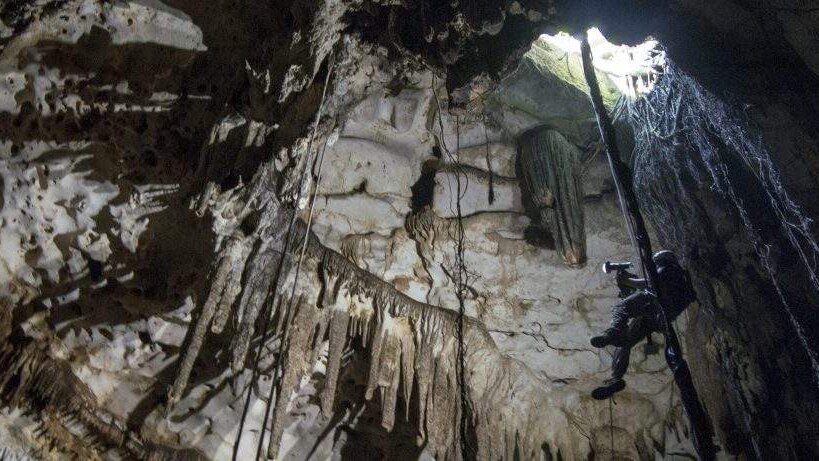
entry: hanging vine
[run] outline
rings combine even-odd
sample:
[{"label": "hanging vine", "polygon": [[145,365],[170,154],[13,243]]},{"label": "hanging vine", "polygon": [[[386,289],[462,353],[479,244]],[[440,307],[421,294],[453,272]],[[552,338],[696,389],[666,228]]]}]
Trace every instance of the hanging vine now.
[{"label": "hanging vine", "polygon": [[[468,179],[461,166],[458,158],[453,155],[446,144],[443,122],[443,112],[440,100],[435,85],[435,76],[433,72],[432,89],[438,112],[438,121],[440,132],[440,144],[443,151],[453,166],[456,183],[455,203],[456,225],[450,226],[450,230],[454,229],[455,233],[449,237],[455,241],[456,257],[454,272],[456,287],[456,295],[458,302],[458,311],[457,338],[458,342],[457,357],[457,377],[459,389],[460,408],[459,423],[459,439],[462,459],[475,459],[475,453],[470,444],[467,429],[470,425],[468,419],[471,412],[470,405],[467,394],[464,334],[465,308],[465,293],[467,289],[467,280],[468,274],[464,257],[465,245],[465,237],[461,201],[468,187]],[[456,116],[456,155],[460,154],[460,120]],[[462,177],[466,180],[462,188]],[[493,199],[492,194],[489,201]]]},{"label": "hanging vine", "polygon": [[812,223],[786,191],[779,173],[759,135],[751,128],[744,116],[710,93],[668,59],[664,73],[651,93],[631,104],[629,108],[630,121],[635,134],[636,145],[633,160],[635,185],[644,192],[640,194],[641,206],[650,215],[661,238],[669,246],[678,248],[684,257],[694,256],[696,243],[712,239],[699,224],[705,218],[694,204],[699,203],[691,196],[687,207],[667,207],[665,198],[686,190],[685,182],[707,185],[726,199],[751,239],[757,255],[778,293],[794,330],[810,360],[815,384],[819,387],[819,356],[812,345],[816,344],[816,313],[808,303],[793,300],[794,293],[782,284],[779,259],[791,260],[790,253],[802,269],[797,275],[806,277],[807,288],[815,297],[819,291],[819,245],[811,229]]}]

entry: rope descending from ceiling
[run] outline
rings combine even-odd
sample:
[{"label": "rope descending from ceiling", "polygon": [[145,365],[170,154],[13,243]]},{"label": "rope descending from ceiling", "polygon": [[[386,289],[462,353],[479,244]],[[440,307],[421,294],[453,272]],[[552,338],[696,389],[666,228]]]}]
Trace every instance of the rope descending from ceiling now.
[{"label": "rope descending from ceiling", "polygon": [[[289,333],[296,310],[297,296],[296,290],[299,284],[299,278],[306,253],[310,234],[316,198],[321,182],[321,177],[325,154],[329,138],[325,138],[321,152],[317,154],[311,170],[314,174],[311,190],[308,195],[309,204],[307,220],[295,271],[294,279],[286,310],[287,314],[287,319],[282,333],[281,346],[283,350],[291,346]],[[271,405],[274,400],[274,389],[275,393],[276,409],[285,408],[290,397],[289,393],[281,391],[284,380],[284,363],[280,354],[276,361],[276,372],[272,375],[279,378],[278,385],[272,385],[268,397],[258,443],[256,459],[260,459],[267,423],[270,416]],[[278,453],[278,445],[281,435],[274,431],[275,424],[272,428],[267,449],[267,458],[275,459]],[[331,56],[321,104],[311,140],[311,144],[321,115],[328,82],[333,68],[334,58]],[[325,414],[329,414],[332,410],[332,404],[329,408],[321,407]]]},{"label": "rope descending from ceiling", "polygon": [[[318,162],[318,172],[309,195],[309,216],[302,240],[303,244],[297,260],[293,291],[283,314],[284,321],[280,321],[280,328],[276,329],[281,332],[279,353],[276,358],[273,376],[257,445],[256,459],[260,458],[271,407],[275,393],[276,407],[285,406],[284,395],[289,399],[289,393],[281,392],[284,373],[282,369],[283,364],[281,359],[283,351],[289,347],[289,332],[295,312],[294,298],[299,275],[304,257],[312,219],[316,193],[318,189],[326,144],[326,139],[321,154],[317,152],[311,170],[316,172],[316,162]],[[280,289],[280,280],[286,266],[292,265],[293,254],[288,250],[295,244],[298,213],[294,211],[291,216],[285,245],[282,250],[280,259],[264,310],[262,339],[258,344],[256,354],[257,363],[253,368],[253,373],[245,403],[233,455],[235,461],[242,436],[242,431],[251,399],[252,390],[260,374],[260,362],[263,348],[270,330],[269,326]],[[329,61],[319,106],[306,149],[305,157],[300,174],[299,185],[294,205],[298,209],[308,176],[307,171],[313,157],[313,146],[326,102],[327,91],[334,66],[334,55],[330,54]],[[278,449],[278,439],[271,429],[270,442],[267,449],[267,456],[275,459]],[[245,335],[248,339],[253,335]],[[287,264],[288,256],[291,261]]]},{"label": "rope descending from ceiling", "polygon": [[485,160],[488,173],[489,177],[488,192],[488,202],[491,206],[495,201],[494,186],[494,175],[491,162],[490,144],[489,139],[486,123],[486,114],[484,113],[482,117],[482,122],[485,141]]}]

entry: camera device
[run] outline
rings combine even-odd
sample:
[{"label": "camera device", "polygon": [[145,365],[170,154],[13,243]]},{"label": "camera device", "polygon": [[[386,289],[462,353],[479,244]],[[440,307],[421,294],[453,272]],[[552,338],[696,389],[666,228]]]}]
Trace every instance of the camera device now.
[{"label": "camera device", "polygon": [[604,273],[609,274],[615,271],[624,271],[629,269],[633,267],[633,263],[628,261],[620,262],[605,261],[602,267]]}]

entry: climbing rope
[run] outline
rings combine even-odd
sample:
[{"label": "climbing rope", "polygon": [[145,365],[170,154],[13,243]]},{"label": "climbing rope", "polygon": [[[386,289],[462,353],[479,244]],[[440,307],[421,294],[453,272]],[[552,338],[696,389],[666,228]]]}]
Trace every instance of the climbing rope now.
[{"label": "climbing rope", "polygon": [[[289,326],[292,322],[295,311],[294,306],[294,301],[296,298],[296,291],[300,276],[300,272],[306,253],[307,246],[309,238],[314,210],[315,200],[320,185],[322,168],[325,152],[327,147],[328,139],[325,139],[321,152],[314,161],[313,167],[316,172],[313,188],[309,196],[309,200],[308,217],[301,249],[297,263],[289,300],[285,311],[288,316],[282,335],[281,348],[284,348],[289,336]],[[268,420],[270,416],[270,411],[275,393],[276,386],[271,385],[265,410],[262,427],[259,438],[257,449],[256,459],[259,459],[263,445],[264,437]],[[283,376],[283,362],[280,355],[276,361],[276,371],[273,376]],[[271,439],[268,446],[268,452],[270,449],[270,443],[275,442]],[[280,383],[278,392],[282,391]],[[316,170],[316,163],[319,164]]]},{"label": "climbing rope", "polygon": [[[321,177],[321,169],[328,140],[326,137],[321,153],[316,155],[311,168],[313,172],[317,171],[317,176],[314,181],[313,186],[309,194],[308,220],[306,225],[301,249],[296,267],[293,284],[287,306],[285,310],[287,318],[283,325],[282,338],[280,344],[280,354],[277,356],[274,377],[281,379],[284,373],[282,355],[289,339],[289,327],[292,323],[295,310],[293,303],[302,265],[304,259],[309,238],[316,195]],[[257,447],[256,460],[260,458],[267,426],[267,422],[270,417],[270,411],[273,405],[274,396],[278,399],[283,391],[280,381],[277,386],[272,383],[268,396]],[[309,143],[308,160],[312,147],[312,143],[315,137],[324,106],[328,84],[334,67],[334,54],[330,58],[321,101]],[[272,449],[271,444],[275,442],[272,438],[273,432],[268,444],[268,454]],[[306,160],[303,173],[306,177],[306,168],[308,163]],[[297,219],[297,213],[294,213],[293,220]],[[315,168],[318,161],[318,169]]]},{"label": "climbing rope", "polygon": [[487,114],[483,113],[482,118],[482,122],[485,139],[485,159],[487,168],[489,175],[488,198],[488,202],[491,206],[493,204],[495,199],[494,190],[494,176],[491,163],[490,154],[489,139],[486,124],[486,115]]},{"label": "climbing rope", "polygon": [[613,414],[613,409],[614,401],[613,396],[609,396],[609,406],[610,428],[610,456],[613,461],[614,458],[614,437]]}]

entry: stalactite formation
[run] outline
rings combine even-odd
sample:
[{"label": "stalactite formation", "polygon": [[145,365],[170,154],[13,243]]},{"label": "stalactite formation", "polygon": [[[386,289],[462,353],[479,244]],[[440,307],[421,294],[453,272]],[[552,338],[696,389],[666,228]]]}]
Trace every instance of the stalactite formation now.
[{"label": "stalactite formation", "polygon": [[[323,246],[312,236],[306,253],[317,278],[323,282],[321,299],[312,304],[303,299],[299,304],[285,358],[285,374],[279,400],[274,413],[270,455],[275,455],[289,396],[298,378],[310,367],[325,336],[329,336],[330,347],[326,387],[322,397],[322,408],[331,409],[342,350],[357,338],[368,347],[371,365],[366,397],[371,398],[378,390],[383,410],[382,425],[389,430],[394,424],[397,399],[402,398],[407,409],[415,387],[419,401],[419,437],[427,442],[437,457],[457,460],[461,455],[457,441],[460,431],[460,409],[456,376],[456,342],[457,312],[418,302],[397,291],[389,284],[354,265],[340,254]],[[473,413],[467,432],[475,432],[478,457],[482,459],[512,458],[515,451],[523,457],[539,457],[541,448],[555,429],[546,420],[556,416],[549,412],[539,414],[519,408],[544,401],[545,397],[541,382],[519,363],[500,354],[483,326],[474,319],[466,318],[464,338],[467,364],[466,390]],[[498,367],[482,367],[480,363],[497,363]],[[521,417],[518,411],[524,411],[529,416]]]},{"label": "stalactite formation", "polygon": [[557,131],[547,128],[536,128],[520,138],[520,158],[521,174],[530,193],[532,203],[543,225],[550,229],[554,238],[556,247],[567,264],[573,265],[583,264],[586,260],[586,240],[583,208],[582,204],[581,165],[580,152]]},{"label": "stalactite formation", "polygon": [[208,296],[188,335],[188,344],[182,355],[178,372],[169,396],[169,406],[177,402],[185,390],[192,370],[209,329],[219,335],[231,320],[237,334],[233,336],[231,348],[234,352],[230,367],[237,374],[244,366],[257,321],[269,294],[283,246],[289,217],[293,215],[280,207],[274,192],[275,187],[273,169],[267,164],[257,176],[252,189],[228,193],[211,202],[218,193],[218,187],[210,182],[197,202],[196,208],[203,214],[209,203],[214,208],[215,218],[234,223],[228,225],[221,243],[222,247]]},{"label": "stalactite formation", "polygon": [[20,327],[11,327],[11,307],[3,304],[0,348],[0,400],[4,406],[24,409],[40,419],[40,434],[44,448],[56,448],[80,459],[106,459],[111,456],[128,457],[157,461],[205,459],[195,450],[173,448],[140,440],[138,436],[121,427],[116,419],[101,408],[89,387],[75,375],[68,362],[51,355],[47,341],[28,338]]},{"label": "stalactite formation", "polygon": [[[332,413],[343,351],[357,343],[368,350],[370,368],[365,397],[369,400],[377,395],[382,407],[382,426],[389,430],[395,425],[398,400],[408,412],[412,397],[418,395],[418,436],[440,460],[461,458],[459,386],[456,377],[458,312],[415,301],[399,292],[391,285],[357,266],[340,253],[325,247],[309,232],[301,279],[296,281],[291,273],[283,279],[278,291],[289,294],[295,282],[294,300],[277,302],[270,318],[278,318],[278,325],[264,326],[276,330],[290,328],[282,350],[283,370],[271,420],[269,456],[276,457],[290,397],[303,376],[312,368],[325,340],[330,341],[325,386],[321,394],[321,409],[326,414]],[[464,321],[465,385],[471,411],[465,433],[470,434],[480,459],[512,458],[515,453],[525,458],[539,457],[543,444],[554,446],[555,433],[568,431],[565,424],[554,424],[565,417],[560,410],[543,411],[532,408],[548,400],[543,385],[524,365],[501,354],[481,323],[467,317]],[[270,300],[264,285],[270,283],[270,254],[257,250],[245,260],[240,295],[227,295],[217,271],[210,293],[189,335],[204,337],[213,312],[220,310],[213,305],[233,306],[237,298],[242,300],[229,314],[238,327],[233,344],[248,344],[253,335],[257,307]],[[422,240],[430,241],[453,225],[426,210],[412,216],[406,225]],[[184,355],[175,386],[180,393],[187,384],[189,367],[198,352],[190,346]],[[292,215],[272,196],[259,214],[272,218]],[[218,266],[233,265],[230,255],[238,253],[229,241],[222,251]],[[300,248],[304,242],[305,224],[298,220],[293,248]],[[233,346],[233,364],[243,363],[247,348]],[[271,246],[266,250],[276,254],[280,247]],[[320,286],[317,296],[310,287]],[[201,339],[190,344],[201,346]],[[573,437],[563,432],[568,441]]]},{"label": "stalactite formation", "polygon": [[673,379],[656,348],[636,348],[623,389],[614,403],[596,401],[588,394],[608,375],[609,354],[588,346],[587,337],[605,328],[617,290],[597,269],[604,259],[623,260],[633,255],[600,147],[575,36],[586,33],[606,106],[617,120],[631,116],[619,139],[658,244],[679,254],[700,296],[677,321],[699,392],[728,455],[751,459],[814,458],[819,450],[819,252],[816,196],[819,167],[815,42],[819,12],[793,11],[766,0],[703,8],[692,0],[655,7],[628,8],[618,2],[542,0],[364,0],[200,1],[0,0],[0,458],[143,459],[378,459],[654,459],[693,452]]}]

